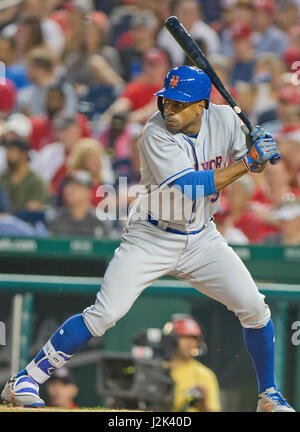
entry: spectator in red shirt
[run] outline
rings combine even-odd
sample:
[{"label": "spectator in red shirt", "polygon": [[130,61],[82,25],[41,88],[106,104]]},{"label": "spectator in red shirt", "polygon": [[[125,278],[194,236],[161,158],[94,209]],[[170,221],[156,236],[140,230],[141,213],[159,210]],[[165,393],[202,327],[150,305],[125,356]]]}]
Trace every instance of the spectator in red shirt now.
[{"label": "spectator in red shirt", "polygon": [[102,168],[102,158],[104,149],[101,143],[95,139],[91,138],[85,138],[80,140],[79,140],[77,144],[73,149],[68,158],[67,162],[67,166],[68,172],[79,171],[83,170],[90,173],[93,185],[93,189],[91,203],[95,208],[104,197],[96,196],[100,194],[96,193],[101,186],[103,182],[103,177],[101,172]]},{"label": "spectator in red shirt", "polygon": [[109,124],[113,115],[120,113],[129,113],[128,121],[133,122],[139,122],[144,123],[157,109],[155,93],[160,89],[166,74],[170,66],[170,61],[168,56],[165,51],[157,48],[152,48],[143,55],[143,70],[141,74],[137,79],[126,86],[123,92],[111,106],[105,111],[100,120],[103,124]]},{"label": "spectator in red shirt", "polygon": [[56,198],[60,190],[61,183],[67,172],[66,160],[72,149],[81,138],[81,134],[80,127],[77,121],[76,117],[64,116],[59,116],[53,121],[54,141],[50,144],[47,145],[40,150],[31,152],[31,165],[32,169],[40,174],[50,185],[50,196]]},{"label": "spectator in red shirt", "polygon": [[289,169],[289,165],[285,159],[281,158],[280,163],[273,166],[269,164],[265,167],[264,174],[266,181],[264,185],[256,190],[252,197],[251,201],[260,203],[265,206],[267,210],[271,210],[271,208],[279,205],[281,201],[283,196],[289,193],[293,193],[300,198],[300,189],[292,187],[292,174]]},{"label": "spectator in red shirt", "polygon": [[300,198],[300,189],[292,187],[292,174],[289,168],[289,166],[285,159],[281,158],[280,164],[272,166],[269,163],[264,170],[265,182],[262,186],[258,187],[254,193],[249,204],[252,210],[256,212],[265,223],[269,225],[269,228],[267,237],[278,235],[280,230],[279,224],[272,215],[272,211],[279,205],[285,196],[295,196]]},{"label": "spectator in red shirt", "polygon": [[233,224],[232,218],[230,214],[229,207],[228,203],[224,195],[222,195],[218,211],[214,215],[214,222],[218,230],[223,236],[229,244],[245,245],[249,243],[249,239],[247,237],[240,229],[236,228]]},{"label": "spectator in red shirt", "polygon": [[5,83],[0,81],[0,113],[2,113],[5,115],[10,114],[14,108],[16,101],[16,90],[15,86],[13,82],[7,79],[6,78]]},{"label": "spectator in red shirt", "polygon": [[56,119],[54,125],[56,132],[57,137],[59,142],[63,144],[65,149],[64,155],[64,159],[61,165],[57,170],[52,179],[51,184],[52,188],[51,188],[54,193],[58,194],[62,184],[63,179],[67,173],[67,159],[72,150],[78,143],[80,139],[80,128],[78,123],[75,118],[62,117]]},{"label": "spectator in red shirt", "polygon": [[254,183],[251,177],[248,175],[239,179],[228,187],[226,191],[226,197],[229,203],[230,213],[234,226],[243,232],[249,240],[249,243],[262,243],[266,235],[268,235],[270,231],[270,227],[264,222],[258,214],[251,210],[250,200],[254,191]]},{"label": "spectator in red shirt", "polygon": [[[45,146],[55,141],[55,132],[53,126],[53,120],[57,115],[63,114],[66,96],[63,90],[60,86],[53,86],[48,89],[46,96],[46,110],[47,114],[43,114],[31,117],[32,127],[32,132],[30,140],[32,149],[39,151],[41,149]],[[91,136],[91,130],[87,119],[82,113],[76,113],[75,117],[80,129],[80,133],[81,137],[87,137]]]}]

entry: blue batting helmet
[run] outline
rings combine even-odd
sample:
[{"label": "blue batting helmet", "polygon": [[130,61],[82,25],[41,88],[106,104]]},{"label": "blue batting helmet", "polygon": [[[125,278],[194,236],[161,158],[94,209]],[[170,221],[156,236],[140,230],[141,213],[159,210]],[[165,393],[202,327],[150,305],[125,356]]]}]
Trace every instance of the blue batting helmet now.
[{"label": "blue batting helmet", "polygon": [[155,95],[182,102],[195,102],[199,100],[206,100],[208,105],[210,97],[212,85],[209,76],[203,71],[193,66],[188,66],[184,65],[171,69],[167,74],[164,80],[163,87],[160,91],[156,92]]}]

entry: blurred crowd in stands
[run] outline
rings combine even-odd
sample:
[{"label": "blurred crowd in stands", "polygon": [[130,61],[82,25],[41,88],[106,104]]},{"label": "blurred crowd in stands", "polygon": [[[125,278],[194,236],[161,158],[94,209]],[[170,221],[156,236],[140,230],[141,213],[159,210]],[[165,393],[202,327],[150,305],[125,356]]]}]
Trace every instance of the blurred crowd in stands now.
[{"label": "blurred crowd in stands", "polygon": [[[126,177],[129,185],[139,184],[139,166],[138,139],[144,124],[157,109],[155,92],[161,88],[165,74],[172,67],[191,63],[163,25],[167,17],[176,15],[204,52],[229,90],[253,123],[262,125],[278,141],[282,159],[277,166],[268,165],[262,175],[249,174],[229,186],[221,196],[220,209],[214,218],[218,228],[231,244],[271,244],[300,245],[300,0],[38,0],[0,0],[0,235],[79,235],[100,238],[117,238],[123,228],[118,221],[100,221],[96,214],[96,208],[103,198],[101,185],[117,185],[120,176]],[[211,103],[224,104],[223,98],[213,88]]]}]

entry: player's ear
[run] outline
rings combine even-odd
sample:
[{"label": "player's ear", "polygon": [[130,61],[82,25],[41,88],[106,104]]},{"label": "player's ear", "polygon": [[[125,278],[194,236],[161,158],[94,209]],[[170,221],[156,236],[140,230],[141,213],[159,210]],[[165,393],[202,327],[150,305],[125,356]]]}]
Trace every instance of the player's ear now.
[{"label": "player's ear", "polygon": [[201,114],[203,113],[201,112],[205,109],[206,105],[206,101],[205,100],[201,100],[199,101],[198,101],[197,105],[198,113]]}]

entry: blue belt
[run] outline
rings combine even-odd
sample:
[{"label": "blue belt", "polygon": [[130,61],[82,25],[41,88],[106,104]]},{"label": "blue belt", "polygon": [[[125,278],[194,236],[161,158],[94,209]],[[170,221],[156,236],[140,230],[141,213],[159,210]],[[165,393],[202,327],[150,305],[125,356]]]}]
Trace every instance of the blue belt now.
[{"label": "blue belt", "polygon": [[[162,229],[165,231],[170,232],[176,234],[187,235],[200,233],[206,226],[207,225],[203,225],[199,230],[188,232],[184,232],[174,229],[170,228]],[[156,220],[152,219],[150,215],[148,214],[147,220],[152,224],[155,226],[158,226],[159,222]]]}]

